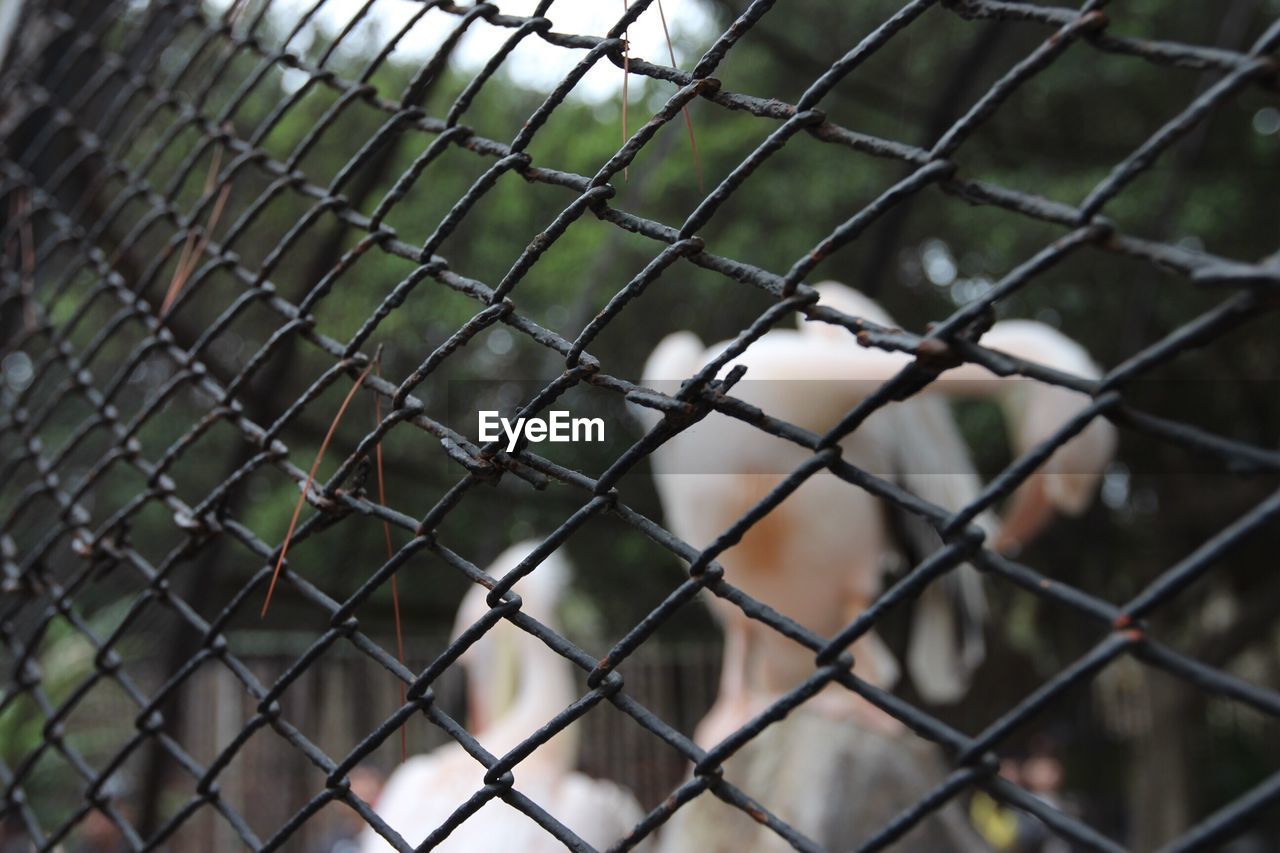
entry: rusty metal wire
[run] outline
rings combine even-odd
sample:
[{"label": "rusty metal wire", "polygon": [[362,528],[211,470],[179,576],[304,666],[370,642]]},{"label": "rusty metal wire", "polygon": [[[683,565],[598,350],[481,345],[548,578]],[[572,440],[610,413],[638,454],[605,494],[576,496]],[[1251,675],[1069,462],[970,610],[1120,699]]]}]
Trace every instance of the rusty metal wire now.
[{"label": "rusty metal wire", "polygon": [[[1148,634],[1143,620],[1280,514],[1280,491],[1265,499],[1126,603],[1114,604],[987,549],[973,518],[1021,484],[1051,452],[1094,417],[1209,459],[1231,473],[1275,476],[1280,453],[1162,417],[1125,399],[1132,381],[1277,306],[1278,265],[1217,256],[1121,233],[1103,211],[1171,147],[1244,89],[1276,89],[1277,21],[1245,52],[1113,35],[1101,0],[1070,8],[1013,0],[911,0],[818,76],[793,104],[727,90],[713,75],[737,43],[776,14],[772,0],[751,1],[688,72],[624,56],[623,33],[652,3],[634,0],[605,37],[557,32],[543,15],[513,16],[490,4],[421,3],[454,19],[456,28],[398,99],[386,99],[368,82],[405,32],[390,36],[359,77],[325,67],[347,29],[318,62],[272,47],[262,31],[269,3],[215,13],[191,0],[138,3],[27,2],[20,39],[1,81],[7,110],[0,176],[9,211],[0,245],[32,240],[25,262],[6,256],[0,303],[10,315],[0,353],[30,352],[34,382],[8,399],[0,420],[3,488],[16,499],[0,527],[6,597],[0,617],[5,687],[0,712],[25,697],[39,710],[40,745],[15,766],[0,766],[3,811],[41,849],[55,849],[95,809],[108,816],[133,850],[162,848],[197,812],[215,811],[248,849],[280,849],[323,805],[344,802],[401,849],[410,849],[350,788],[347,773],[419,714],[460,743],[487,768],[486,784],[428,839],[429,847],[494,797],[522,811],[572,850],[589,847],[519,788],[519,764],[532,750],[601,703],[610,703],[693,765],[693,775],[648,813],[619,847],[627,850],[652,834],[683,804],[705,792],[749,813],[799,850],[817,845],[721,776],[720,767],[743,745],[829,683],[840,683],[943,749],[954,769],[945,782],[874,835],[861,849],[885,849],[934,811],[975,787],[1039,818],[1057,834],[1089,849],[1124,849],[1089,825],[997,776],[997,748],[1033,716],[1125,655],[1275,718],[1280,694],[1193,659]],[[359,393],[383,398],[382,419],[308,498],[312,508],[294,541],[360,516],[386,522],[411,537],[343,600],[335,600],[286,563],[284,585],[328,620],[282,676],[266,684],[229,649],[223,629],[237,614],[257,606],[283,543],[266,541],[227,505],[227,494],[264,469],[307,480],[280,436],[324,391],[367,372],[380,324],[418,287],[445,287],[476,303],[474,314],[399,383],[369,372]],[[613,374],[591,352],[592,342],[661,276],[687,263],[773,296],[775,302],[740,334],[717,368],[794,314],[849,329],[861,345],[916,354],[916,360],[821,437],[744,404],[707,369],[672,398]],[[1098,644],[972,737],[863,680],[846,649],[888,612],[963,562],[1097,623]],[[953,157],[1014,92],[1069,51],[1098,51],[1215,76],[1213,81],[1074,206],[966,176]],[[818,636],[733,587],[715,558],[805,479],[823,469],[932,524],[946,541],[833,638]],[[842,460],[837,442],[880,406],[915,392],[960,361],[1085,392],[1095,400],[1083,415],[993,480],[976,504],[952,514]],[[806,281],[820,262],[897,206],[928,188],[1058,229],[1058,238],[922,336],[821,308]],[[1093,382],[983,348],[982,322],[994,305],[1083,248],[1133,259],[1221,289],[1226,298]],[[576,384],[590,385],[665,413],[663,422],[595,479],[523,449],[480,446],[429,414],[416,393],[462,345],[497,323],[556,355],[564,366],[522,410],[535,415]],[[363,632],[355,613],[415,555],[428,552],[473,582],[484,574],[437,532],[447,515],[463,512],[473,488],[500,478],[561,484],[578,497],[576,510],[490,592],[490,615],[418,673]],[[708,752],[631,697],[617,669],[666,622],[705,590],[812,651],[811,678]],[[927,12],[1046,31],[1046,39],[1004,73],[927,149],[861,133],[828,121],[821,104],[832,89]],[[706,550],[695,549],[625,503],[616,485],[665,437],[715,410],[811,450],[813,455]],[[908,173],[779,273],[714,253],[698,234],[769,158],[799,135],[908,167]],[[688,577],[600,659],[523,613],[511,586],[593,519],[609,515],[688,564]],[[508,755],[491,755],[434,701],[436,680],[480,633],[504,617],[587,673],[587,691]],[[679,224],[653,221],[615,205],[614,179],[693,101],[754,116],[773,129]],[[651,259],[572,340],[540,325],[517,309],[520,282],[573,223],[588,215],[653,242]],[[591,176],[562,171],[528,153],[537,135],[588,70],[603,63],[676,86],[676,93]],[[349,644],[407,685],[405,704],[347,753],[330,756],[282,714],[281,696],[301,674],[337,644]],[[499,281],[486,283],[458,274],[437,250],[508,171],[564,194],[563,208]],[[292,818],[260,838],[218,786],[248,739],[263,729],[276,733],[324,773],[324,782]],[[508,142],[485,138],[463,124],[469,106],[526,38],[579,52],[582,59]],[[197,761],[164,726],[164,705],[207,663],[227,668],[257,705],[249,725],[210,761]],[[385,507],[358,488],[375,447],[393,430],[413,427],[433,436],[457,468],[453,486],[427,511]],[[367,251],[398,257],[414,268],[348,341],[319,333],[312,315]],[[405,241],[384,221],[433,162],[452,150],[472,157],[485,169],[420,246]],[[145,833],[114,800],[107,781],[144,748],[159,749],[191,778],[195,792]],[[143,689],[122,666],[118,645],[137,621],[160,607],[203,638],[182,666],[156,690]],[[135,707],[134,730],[105,765],[93,766],[67,739],[66,722],[86,694],[103,681],[116,685]],[[220,541],[248,550],[262,565],[214,619],[203,619],[171,579]],[[310,291],[293,303],[274,288],[272,273],[323,217],[333,217],[363,237],[307,283]],[[441,118],[421,106],[459,40],[479,19],[511,36]],[[329,360],[329,367],[295,399],[273,412],[250,410],[242,393],[294,341]],[[215,428],[233,428],[253,450],[214,491],[191,500],[172,471]],[[69,623],[95,650],[92,673],[56,703],[33,656],[54,620]],[[1232,836],[1280,798],[1279,772],[1170,843],[1169,850],[1206,849]],[[235,376],[217,376],[206,362],[210,344],[249,309],[269,312],[277,329]],[[368,215],[345,194],[380,154],[410,132],[432,140]],[[82,798],[64,821],[42,826],[33,807],[32,770],[47,753],[59,757],[83,780]],[[327,182],[302,168],[308,151],[324,147],[356,106],[381,113],[382,126]],[[107,571],[129,575],[138,588],[118,628],[97,636],[77,606],[82,587]],[[308,80],[250,132],[235,132],[231,121],[262,74],[281,66]],[[137,436],[177,395],[193,388],[212,402],[158,457],[147,457]],[[260,211],[287,192],[310,208],[260,261],[236,253]],[[263,141],[312,86],[338,97],[288,156],[270,154]],[[242,295],[186,338],[167,319],[217,273],[238,281]],[[209,224],[221,188],[252,168],[269,176],[260,195],[216,238]],[[115,402],[133,370],[154,356],[168,360],[174,371],[130,417]],[[160,555],[130,540],[131,520],[156,507],[171,516],[179,542]],[[91,509],[96,487],[121,468],[137,477],[136,496],[107,515]],[[220,170],[192,210],[176,203],[179,187],[213,151],[223,152]],[[109,436],[109,449],[75,482],[60,473],[67,458],[96,432]],[[206,101],[235,56],[255,58],[257,68],[217,110]],[[165,262],[186,243],[195,253],[190,278],[160,306]],[[86,346],[70,340],[92,305],[106,302],[115,313]],[[127,332],[137,340],[127,364],[93,364],[106,342]],[[162,234],[168,253],[131,269],[121,259],[153,233]],[[72,402],[84,410],[70,436],[50,435],[55,410]],[[81,304],[58,314],[49,309],[82,279],[90,282]],[[55,552],[71,546],[81,561],[73,573],[50,571]],[[170,184],[157,184],[156,163],[166,157],[179,161]],[[13,533],[31,512],[41,513],[35,538]],[[92,173],[92,187],[69,199],[74,174]],[[219,57],[196,85],[184,77],[211,56]],[[138,148],[148,152],[137,167],[122,155]],[[113,224],[129,227],[119,242],[106,239]],[[87,80],[72,77],[86,61],[95,69]],[[148,129],[161,114],[171,117],[163,132]],[[110,191],[103,209],[89,202]]]}]

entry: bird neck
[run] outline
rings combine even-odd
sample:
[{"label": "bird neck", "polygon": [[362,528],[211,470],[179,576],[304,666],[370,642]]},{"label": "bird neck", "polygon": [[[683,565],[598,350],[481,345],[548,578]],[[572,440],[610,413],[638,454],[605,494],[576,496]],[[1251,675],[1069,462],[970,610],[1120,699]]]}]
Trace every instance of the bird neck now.
[{"label": "bird neck", "polygon": [[[571,663],[547,646],[542,640],[512,625],[504,624],[502,641],[508,644],[514,666],[510,675],[515,681],[514,689],[505,692],[511,698],[505,707],[495,707],[495,716],[489,725],[477,735],[482,744],[493,753],[500,754],[510,750],[566,708],[576,696]],[[539,748],[527,761],[552,761],[570,768],[576,759],[576,738],[574,732],[568,730]]]}]

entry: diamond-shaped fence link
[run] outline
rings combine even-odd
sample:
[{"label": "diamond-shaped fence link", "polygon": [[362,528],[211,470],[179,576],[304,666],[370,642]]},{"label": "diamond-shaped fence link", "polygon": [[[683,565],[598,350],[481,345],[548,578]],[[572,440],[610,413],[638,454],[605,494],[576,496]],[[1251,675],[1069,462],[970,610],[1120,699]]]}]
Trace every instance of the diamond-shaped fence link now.
[{"label": "diamond-shaped fence link", "polygon": [[[1280,693],[1149,631],[1151,616],[1221,566],[1241,543],[1277,524],[1280,491],[1264,497],[1119,603],[992,550],[973,520],[1012,492],[1094,418],[1115,423],[1127,441],[1162,445],[1228,475],[1274,485],[1280,464],[1276,443],[1222,435],[1134,400],[1137,381],[1249,324],[1273,324],[1280,266],[1130,233],[1106,215],[1144,177],[1241,97],[1276,98],[1280,20],[1270,20],[1242,49],[1126,36],[1102,0],[1059,6],[1021,0],[932,0],[871,4],[877,20],[834,61],[806,55],[815,72],[794,102],[732,89],[734,54],[782,24],[786,2],[721,3],[710,45],[687,70],[643,59],[625,40],[630,27],[663,11],[651,0],[622,3],[606,34],[586,34],[551,0],[514,15],[502,4],[387,0],[341,3],[50,0],[3,4],[14,28],[1,80],[5,265],[0,290],[3,605],[0,615],[5,750],[0,776],[6,836],[53,850],[105,819],[127,849],[169,848],[196,824],[251,849],[293,848],[325,805],[343,803],[399,849],[413,849],[355,792],[348,775],[418,721],[486,767],[485,783],[426,839],[431,847],[493,799],[521,811],[570,849],[590,849],[556,814],[521,791],[521,764],[557,733],[608,705],[690,772],[617,845],[627,850],[654,838],[677,810],[706,795],[742,811],[799,850],[821,846],[723,775],[723,763],[828,685],[841,685],[941,749],[952,771],[920,801],[869,833],[860,850],[887,849],[936,812],[980,789],[1083,849],[1125,849],[1086,820],[998,775],[998,758],[1013,736],[1075,688],[1130,660],[1274,718]],[[928,707],[872,685],[847,651],[855,639],[967,561],[993,586],[1010,585],[1095,627],[1097,642],[971,736]],[[661,283],[696,271],[766,306],[736,326],[718,368],[797,315],[847,332],[845,344],[914,356],[822,437],[733,397],[737,378],[705,370],[672,394],[645,387],[592,350],[636,313],[662,311]],[[809,477],[821,470],[938,530],[945,545],[896,578],[866,611],[835,636],[820,636],[736,587],[716,558]],[[1090,395],[1084,412],[992,479],[975,504],[952,513],[842,459],[839,441],[879,408],[912,395],[962,363]],[[1179,110],[1129,148],[1075,204],[969,173],[964,155],[1008,102],[1066,58],[1113,57],[1199,82]],[[992,213],[1049,239],[921,334],[821,306],[810,283],[828,257],[872,234],[917,201]],[[812,675],[711,750],[636,695],[621,673],[671,621],[711,595],[811,652]],[[991,313],[1082,253],[1165,277],[1163,287],[1199,293],[1168,334],[1136,347],[1098,380],[1074,376],[983,346]],[[484,374],[450,367],[494,333],[521,348],[540,388],[518,402],[527,417],[580,388],[662,414],[654,430],[590,470],[500,442],[483,445],[432,405],[445,381]],[[629,479],[661,441],[714,411],[762,429],[811,454],[703,550],[680,540],[632,499]],[[942,20],[952,29],[1015,32],[1027,45],[1013,65],[987,73],[923,147],[844,126],[826,112],[834,91],[883,52]],[[599,525],[678,559],[687,573],[598,655],[527,614],[511,588],[553,553]],[[505,755],[490,755],[436,694],[463,651],[501,618],[538,639],[586,677],[581,695]],[[713,223],[750,220],[759,204],[790,204],[804,218],[807,177],[792,181],[788,200],[752,194],[771,160],[803,144],[896,177],[860,203],[847,199],[835,227],[813,224],[810,248],[783,269],[718,254]],[[452,589],[441,575],[492,586],[489,615],[411,669],[377,626],[393,583]],[[731,114],[758,143],[708,179],[682,221],[658,221],[643,214],[655,158],[681,161],[689,114],[702,129]],[[315,673],[354,657],[405,686],[392,711],[367,712],[359,740],[346,743],[302,723],[293,693]],[[647,92],[649,109],[616,141],[618,98],[590,108],[611,118],[579,132],[592,140],[593,172],[566,167],[570,152],[538,145],[600,72]],[[511,59],[533,43],[573,57],[563,78],[546,86],[508,141],[466,123],[508,79]],[[248,743],[267,736],[305,757],[312,775],[289,782],[294,811],[271,826],[246,820],[243,791]],[[1168,841],[1168,850],[1218,849],[1280,800],[1278,770]],[[517,258],[498,258],[483,275],[451,265],[451,238],[484,241],[522,194],[537,199],[540,227]],[[639,270],[583,260],[581,282],[522,301],[568,234],[595,227],[602,258],[622,238],[644,248]],[[211,671],[246,712],[210,746],[190,743],[174,720],[183,694]],[[494,585],[480,566],[510,538],[504,495],[555,506],[538,548]],[[266,671],[229,636],[246,625],[269,634],[275,615],[306,641]],[[306,469],[352,382],[351,410],[315,482]],[[389,558],[340,550],[372,524],[396,533]],[[424,31],[433,41],[398,78],[389,70],[400,47]],[[309,505],[286,541],[283,484]],[[275,608],[261,623],[257,612],[286,545]],[[343,563],[341,584],[315,575],[327,548]],[[116,723],[105,743],[77,736],[98,716]],[[414,199],[430,199],[433,222],[397,216]],[[385,444],[390,500],[373,486]],[[455,62],[477,44],[496,44],[482,62]],[[728,328],[690,315],[671,328]],[[482,552],[462,519],[490,531]],[[348,694],[304,701],[368,702],[348,685]],[[1241,193],[1275,193],[1240,176]],[[49,653],[72,640],[79,660]],[[345,25],[321,27],[339,5]]]}]

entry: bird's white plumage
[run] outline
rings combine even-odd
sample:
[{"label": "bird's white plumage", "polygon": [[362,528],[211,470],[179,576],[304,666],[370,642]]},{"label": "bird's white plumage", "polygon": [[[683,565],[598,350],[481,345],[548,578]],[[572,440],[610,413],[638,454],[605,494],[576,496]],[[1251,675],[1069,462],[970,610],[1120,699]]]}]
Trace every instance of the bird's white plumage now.
[{"label": "bird's white plumage", "polygon": [[[1016,553],[1048,524],[1055,513],[1076,516],[1085,511],[1092,501],[1098,482],[1117,447],[1117,430],[1104,418],[1094,418],[1085,429],[1061,447],[1020,487],[1005,510],[993,544],[998,550]],[[1017,377],[996,377],[975,364],[966,364],[944,374],[944,390],[956,397],[974,396],[995,400],[1003,410],[1015,454],[1023,455],[1045,441],[1093,401],[1086,395],[1049,383]],[[1088,380],[1100,378],[1101,370],[1082,347],[1062,333],[1042,323],[1025,320],[1007,320],[995,324],[981,339],[982,346]]]},{"label": "bird's white plumage", "polygon": [[[729,582],[825,637],[838,632],[879,593],[886,555],[894,549],[879,499],[823,470],[805,482],[718,558]],[[925,392],[877,411],[841,442],[843,459],[868,472],[895,479],[920,497],[949,510],[958,510],[976,497],[982,488],[944,398],[949,392],[992,397],[1003,405],[1018,452],[1037,444],[1089,402],[1085,396],[1035,383],[1000,379],[976,366],[966,365],[932,384]],[[698,548],[708,546],[812,453],[716,411],[661,445],[651,459],[666,522],[676,535]],[[767,413],[822,435],[854,405],[910,362],[913,356],[857,346],[846,330],[819,322],[802,322],[799,330],[775,329],[764,335],[720,372],[744,364],[748,372],[731,393]],[[699,742],[709,747],[814,670],[812,653],[715,598],[712,605],[726,631],[725,662],[718,701],[697,732]],[[980,627],[958,644],[953,612],[957,606],[980,619],[985,606],[977,574],[965,567],[926,589],[918,608],[907,661],[916,688],[930,701],[958,699],[982,654]],[[1049,470],[1022,490],[1037,496],[1014,530],[999,529],[1010,545],[1022,544],[1044,524],[1043,505],[1073,512],[1084,507],[1115,443],[1110,425],[1097,422],[1053,456]],[[982,343],[1088,379],[1098,371],[1079,346],[1042,324],[1008,320],[993,327]],[[662,340],[645,365],[644,384],[671,393],[725,350],[728,341],[707,347],[691,332],[677,332]],[[864,295],[836,283],[819,284],[820,303],[881,325],[893,326],[890,316]],[[897,665],[872,632],[853,646],[860,676],[887,687],[896,679]],[[817,700],[866,712],[849,693],[837,689]],[[660,415],[637,407],[639,419],[652,426]],[[986,514],[977,521],[991,532],[999,525]]]},{"label": "bird's white plumage", "polygon": [[[469,729],[488,752],[501,757],[576,699],[571,664],[539,640],[504,619],[496,623],[459,658],[469,675]],[[605,849],[622,838],[643,815],[633,796],[618,786],[574,771],[577,755],[576,732],[572,725],[535,750],[514,768],[515,788],[592,846]],[[377,814],[409,844],[417,846],[484,785],[485,768],[459,745],[451,744],[409,759],[393,772],[375,806]],[[435,850],[452,852],[499,850],[522,853],[563,850],[565,846],[524,813],[495,798],[453,830]],[[570,573],[563,558],[553,553],[513,588],[523,599],[522,611],[555,630],[555,610]],[[485,587],[475,586],[459,606],[454,634],[455,638],[487,612]],[[519,564],[538,544],[526,541],[505,551],[488,571],[497,579]],[[361,835],[361,853],[372,853],[394,849],[371,829]]]}]

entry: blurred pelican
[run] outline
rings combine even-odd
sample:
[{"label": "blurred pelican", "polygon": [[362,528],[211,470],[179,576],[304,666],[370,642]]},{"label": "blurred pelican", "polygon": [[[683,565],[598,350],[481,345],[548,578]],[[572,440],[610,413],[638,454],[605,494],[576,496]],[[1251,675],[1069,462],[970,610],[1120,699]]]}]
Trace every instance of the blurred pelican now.
[{"label": "blurred pelican", "polygon": [[[468,675],[468,729],[492,755],[503,756],[572,703],[577,696],[570,663],[533,636],[501,618],[459,658]],[[642,813],[631,794],[609,782],[592,779],[574,770],[578,752],[577,733],[572,725],[542,745],[514,768],[515,787],[593,847],[606,848],[621,839],[641,818]],[[407,760],[392,774],[375,805],[375,811],[410,844],[417,846],[483,785],[484,767],[456,743],[451,743]],[[564,850],[564,846],[529,817],[495,798],[459,826],[435,849],[441,851],[502,851],[521,853]],[[522,612],[556,630],[555,612],[569,575],[565,559],[554,553],[514,587],[523,599]],[[465,596],[457,614],[453,636],[457,636],[487,613],[486,588],[476,585]],[[538,545],[530,540],[508,548],[488,570],[493,577],[502,578]],[[393,849],[370,828],[361,836],[361,853]]]},{"label": "blurred pelican", "polygon": [[[805,482],[718,558],[730,583],[823,636],[833,636],[877,597],[885,569],[900,558],[885,506],[866,491],[823,470]],[[975,365],[952,370],[926,391],[880,409],[841,442],[844,460],[867,471],[892,478],[922,498],[953,512],[972,501],[982,486],[947,406],[946,395],[988,397],[1000,403],[1018,453],[1034,446],[1090,402],[1086,396],[1037,382],[1004,380]],[[707,547],[812,453],[727,416],[714,413],[661,446],[652,456],[657,490],[671,531],[695,547]],[[859,401],[913,360],[911,355],[857,346],[844,328],[802,321],[799,330],[773,329],[723,369],[745,364],[748,373],[731,393],[767,413],[822,435]],[[717,700],[694,734],[700,746],[712,746],[814,670],[813,653],[715,597],[712,606],[725,631],[724,663]],[[965,565],[924,590],[913,622],[906,663],[916,689],[927,701],[945,702],[959,699],[983,654],[982,635],[985,602],[977,572]],[[1075,515],[1085,509],[1116,442],[1111,424],[1098,420],[1061,449],[1013,496],[1003,525],[988,513],[975,520],[1007,551],[1021,547],[1045,526],[1054,510]],[[981,340],[984,345],[1090,379],[1100,373],[1081,348],[1048,326],[1026,321],[998,322]],[[643,383],[671,392],[729,346],[726,341],[707,348],[693,333],[677,331],[660,342],[644,367]],[[899,676],[897,662],[873,631],[862,636],[853,647],[859,676],[888,689]],[[885,326],[895,325],[879,305],[853,289],[831,282],[819,285],[820,303]],[[895,730],[897,724],[842,688],[832,687],[813,699],[812,708],[853,716],[881,730]],[[921,558],[942,544],[930,527],[907,517],[900,527]],[[660,418],[654,410],[635,408],[649,426]]]}]

